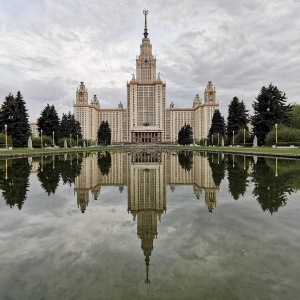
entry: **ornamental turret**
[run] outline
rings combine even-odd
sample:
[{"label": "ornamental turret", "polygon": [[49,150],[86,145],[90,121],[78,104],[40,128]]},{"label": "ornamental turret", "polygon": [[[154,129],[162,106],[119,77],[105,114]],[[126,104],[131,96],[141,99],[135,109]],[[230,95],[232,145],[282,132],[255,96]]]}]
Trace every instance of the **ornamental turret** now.
[{"label": "ornamental turret", "polygon": [[84,82],[80,82],[80,85],[78,89],[77,87],[76,96],[76,104],[84,105],[88,105],[88,92],[84,84]]},{"label": "ornamental turret", "polygon": [[204,100],[205,104],[213,104],[217,103],[216,96],[216,92],[215,88],[212,83],[213,82],[209,81],[206,88],[205,89],[204,96]]}]

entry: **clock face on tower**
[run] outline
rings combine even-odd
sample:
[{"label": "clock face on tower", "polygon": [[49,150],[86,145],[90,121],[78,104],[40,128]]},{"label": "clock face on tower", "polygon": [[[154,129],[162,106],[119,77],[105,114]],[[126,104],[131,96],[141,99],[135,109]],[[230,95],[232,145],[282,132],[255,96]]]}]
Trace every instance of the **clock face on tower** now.
[{"label": "clock face on tower", "polygon": [[146,65],[148,62],[148,60],[146,58],[144,62],[145,62]]}]

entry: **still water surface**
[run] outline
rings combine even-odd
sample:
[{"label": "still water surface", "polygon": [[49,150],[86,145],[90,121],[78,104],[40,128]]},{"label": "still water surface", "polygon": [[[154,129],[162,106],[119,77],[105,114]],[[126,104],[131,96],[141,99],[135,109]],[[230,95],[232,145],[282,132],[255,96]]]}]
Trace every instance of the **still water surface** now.
[{"label": "still water surface", "polygon": [[53,156],[0,161],[0,299],[223,299],[300,299],[300,161],[201,153],[149,152],[97,153],[82,155]]}]

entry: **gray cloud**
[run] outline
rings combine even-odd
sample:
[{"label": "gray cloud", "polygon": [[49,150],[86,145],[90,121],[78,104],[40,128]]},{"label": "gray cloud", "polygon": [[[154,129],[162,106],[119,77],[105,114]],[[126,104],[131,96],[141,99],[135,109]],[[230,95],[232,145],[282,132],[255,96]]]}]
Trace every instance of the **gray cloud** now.
[{"label": "gray cloud", "polygon": [[228,102],[236,95],[245,101],[248,110],[262,86],[272,82],[285,92],[290,102],[299,101],[300,47],[298,36],[300,32],[300,6],[296,0],[278,0],[273,2],[216,0],[210,2],[191,0],[179,2],[168,0],[162,5],[160,1],[147,1],[142,4],[137,0],[110,2],[92,0],[88,1],[53,1],[49,0],[24,2],[13,0],[1,3],[0,18],[0,36],[1,40],[0,57],[0,101],[10,92],[21,90],[28,107],[31,121],[35,121],[44,106],[49,102],[55,105],[60,114],[72,110],[76,88],[80,81],[84,81],[89,91],[89,98],[97,93],[103,108],[116,107],[120,100],[126,105],[126,84],[135,70],[135,58],[138,54],[143,30],[143,20],[142,9],[148,7],[149,36],[153,45],[153,52],[157,57],[157,70],[167,83],[167,106],[172,100],[177,107],[190,107],[196,92],[202,97],[207,81],[212,80],[216,87],[222,113],[226,115]]}]

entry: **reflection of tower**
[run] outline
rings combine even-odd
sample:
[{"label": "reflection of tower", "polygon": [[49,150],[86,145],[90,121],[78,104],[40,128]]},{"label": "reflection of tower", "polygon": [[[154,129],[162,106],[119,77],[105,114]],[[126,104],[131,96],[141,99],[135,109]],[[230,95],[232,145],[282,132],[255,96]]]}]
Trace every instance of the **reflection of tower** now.
[{"label": "reflection of tower", "polygon": [[137,215],[137,232],[138,236],[141,240],[141,247],[145,256],[146,272],[146,278],[145,283],[150,283],[148,275],[149,270],[150,258],[153,248],[153,241],[157,234],[157,219],[160,219],[161,215],[166,209],[166,199],[164,179],[164,174],[163,159],[161,153],[148,153],[145,152],[132,155],[132,162],[130,166],[130,173],[128,185],[128,209],[132,214],[135,220]]},{"label": "reflection of tower", "polygon": [[216,207],[217,199],[217,193],[219,189],[215,184],[212,175],[212,171],[208,161],[207,157],[203,156],[199,156],[195,158],[194,162],[195,170],[196,170],[195,177],[195,184],[202,187],[205,193],[205,202],[208,208],[209,212],[213,212],[211,211]]},{"label": "reflection of tower", "polygon": [[75,188],[74,190],[77,195],[77,203],[83,213],[84,213],[89,202],[89,192],[91,192],[94,200],[97,200],[100,194],[101,187],[106,185],[110,186],[112,185],[119,186],[120,193],[124,184],[123,181],[123,171],[126,172],[126,166],[123,165],[123,153],[116,153],[111,156],[111,166],[108,174],[104,175],[102,174],[98,165],[98,155],[94,154],[84,158],[82,162],[82,167],[80,175],[75,179]]},{"label": "reflection of tower", "polygon": [[79,190],[81,191],[77,191],[77,200],[78,208],[80,207],[81,212],[84,213],[89,202],[89,197],[88,190]]},{"label": "reflection of tower", "polygon": [[217,201],[216,196],[216,189],[205,189],[205,202],[208,208],[209,212],[213,212],[212,211],[216,206]]}]

